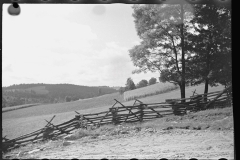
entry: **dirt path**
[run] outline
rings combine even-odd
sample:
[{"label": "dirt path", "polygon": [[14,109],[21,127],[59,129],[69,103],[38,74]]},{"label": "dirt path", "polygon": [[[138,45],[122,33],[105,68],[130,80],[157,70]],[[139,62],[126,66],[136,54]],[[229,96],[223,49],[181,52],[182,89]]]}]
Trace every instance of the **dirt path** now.
[{"label": "dirt path", "polygon": [[[167,158],[170,159],[174,158],[179,159],[188,159],[192,158],[205,159],[217,159],[221,158],[234,159],[234,153],[233,130],[218,131],[208,130],[196,130],[174,129],[172,130],[146,130],[129,134],[122,134],[110,136],[86,137],[73,141],[70,145],[64,146],[62,141],[53,141],[43,144],[37,148],[45,147],[46,149],[42,151],[35,152],[31,154],[26,154],[20,157],[14,157],[17,158],[34,158],[41,159],[45,158],[52,159],[70,159],[75,158],[82,159],[88,158],[93,159],[97,158],[120,159],[126,158],[153,159]],[[34,147],[31,148],[33,151]]]}]

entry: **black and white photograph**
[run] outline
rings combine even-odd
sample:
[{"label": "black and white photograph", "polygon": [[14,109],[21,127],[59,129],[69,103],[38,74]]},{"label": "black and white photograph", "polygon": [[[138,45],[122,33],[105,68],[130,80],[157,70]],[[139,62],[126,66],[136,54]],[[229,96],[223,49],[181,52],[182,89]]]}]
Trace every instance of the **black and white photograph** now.
[{"label": "black and white photograph", "polygon": [[2,149],[2,159],[11,159],[134,159],[235,159],[235,151],[232,86],[232,15],[231,0],[175,0],[155,1],[151,3],[142,3],[135,1],[116,3],[109,1],[89,3],[70,1],[65,3],[48,3],[44,1],[36,3],[24,3],[20,1],[14,1],[2,4]]}]

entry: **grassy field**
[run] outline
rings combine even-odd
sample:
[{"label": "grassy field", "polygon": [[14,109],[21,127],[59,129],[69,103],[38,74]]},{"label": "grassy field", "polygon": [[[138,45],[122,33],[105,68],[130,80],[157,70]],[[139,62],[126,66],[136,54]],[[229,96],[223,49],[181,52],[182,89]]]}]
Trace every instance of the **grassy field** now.
[{"label": "grassy field", "polygon": [[169,91],[171,91],[179,88],[180,87],[173,85],[175,84],[169,83],[156,83],[158,84],[151,85],[146,87],[140,88],[133,90],[124,92],[124,100],[127,101],[134,100],[132,99],[139,98],[143,98],[149,96],[157,95],[158,94],[165,93]]},{"label": "grassy field", "polygon": [[40,105],[40,103],[37,103],[33,104],[28,104],[16,106],[2,108],[2,112],[6,112],[15,110],[25,108],[32,107],[38,105]]},{"label": "grassy field", "polygon": [[[123,102],[123,96],[119,95],[119,93],[112,94],[106,95],[87,100],[71,102],[58,104],[44,105],[40,105],[7,112],[2,113],[2,118],[3,136],[7,135],[7,138],[15,138],[24,134],[40,129],[46,125],[45,119],[50,120],[53,115],[57,115],[53,121],[53,124],[57,124],[62,123],[73,118],[77,114],[73,111],[77,111],[83,114],[90,113],[96,113],[107,110],[115,103],[114,99],[117,99],[125,105],[131,105],[135,102],[133,100],[131,101]],[[167,93],[156,95],[149,97],[138,99],[145,103],[152,103],[163,102],[168,99],[180,98],[180,90],[175,90]],[[202,94],[204,90],[204,85],[197,86],[191,87],[186,88],[186,97],[192,96],[192,91],[196,90],[197,93]],[[216,87],[210,87],[208,92],[218,91],[223,89],[223,86]],[[120,106],[119,104],[115,106]]]}]

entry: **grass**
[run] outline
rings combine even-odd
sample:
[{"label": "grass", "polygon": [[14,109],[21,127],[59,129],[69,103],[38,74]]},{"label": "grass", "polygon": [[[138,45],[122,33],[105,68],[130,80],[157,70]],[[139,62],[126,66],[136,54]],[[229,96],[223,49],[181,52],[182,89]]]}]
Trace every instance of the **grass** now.
[{"label": "grass", "polygon": [[121,124],[116,126],[111,124],[102,126],[94,130],[88,129],[90,130],[85,130],[81,129],[77,130],[71,137],[72,138],[68,140],[73,140],[88,136],[94,137],[103,136],[103,135],[108,136],[115,135],[126,134],[134,132],[139,132],[142,130],[152,129],[157,130],[162,130],[179,129],[202,130],[226,130],[233,129],[233,112],[232,107],[224,107],[226,108],[213,109],[192,113],[182,116],[174,116],[174,115],[154,120],[144,122],[128,123]]},{"label": "grass", "polygon": [[[107,137],[116,135],[120,135],[124,134],[124,135],[133,133],[134,134],[143,131],[144,135],[147,132],[153,132],[157,130],[185,129],[194,130],[233,130],[233,108],[231,105],[230,107],[211,109],[188,114],[183,116],[175,116],[173,115],[166,117],[149,121],[132,123],[125,123],[117,126],[111,124],[102,126],[94,130],[90,129],[85,130],[81,129],[76,130],[67,140],[76,140],[84,137],[88,138],[86,140],[94,139],[98,137],[103,137],[107,138]],[[63,142],[61,138],[55,141],[51,141],[39,142],[18,148],[11,151],[8,154],[16,155],[17,153],[25,151],[29,151],[33,148],[42,148],[47,147],[52,149],[62,145]]]},{"label": "grass", "polygon": [[40,103],[36,103],[34,104],[28,104],[16,106],[2,108],[2,113],[5,112],[11,111],[19,109],[21,109],[34,106],[39,105],[40,105]]},{"label": "grass", "polygon": [[[172,115],[170,116],[141,123],[140,122],[132,123],[127,123],[123,124],[122,131],[130,131],[137,128],[140,130],[146,129],[148,128],[161,129],[165,130],[177,128],[184,129],[203,130],[207,129],[214,130],[224,130],[233,129],[233,112],[232,107],[225,107],[227,108],[215,109],[211,109],[203,111],[192,113],[187,114],[189,115],[180,116],[176,116]],[[106,134],[106,132],[111,132],[115,131],[120,127],[117,127],[113,125],[107,125],[101,127],[97,129],[98,134]]]},{"label": "grass", "polygon": [[[7,135],[7,138],[12,139],[39,129],[45,126],[47,122],[43,119],[50,120],[54,114],[56,116],[51,123],[55,124],[59,124],[67,121],[73,118],[77,114],[73,111],[77,111],[82,114],[91,113],[96,113],[108,110],[115,102],[114,99],[116,99],[121,102],[125,105],[132,105],[135,101],[130,101],[124,102],[123,96],[118,93],[114,93],[112,94],[106,95],[87,100],[56,104],[40,105],[11,111],[2,113],[2,126],[3,130],[2,134],[3,136]],[[152,103],[163,102],[168,99],[180,98],[180,90],[175,90],[167,93],[152,96],[138,99],[145,103]],[[192,96],[192,91],[196,90],[197,93],[203,93],[204,89],[203,85],[191,87],[186,88],[186,97]],[[209,87],[209,92],[218,91],[223,89],[223,86],[216,87]],[[117,104],[116,107],[121,106],[120,104]]]},{"label": "grass", "polygon": [[106,95],[99,97],[94,97],[96,98],[81,101],[77,101],[61,103],[53,104],[48,104],[35,106],[28,108],[24,108],[20,110],[16,110],[11,112],[4,113],[3,115],[3,119],[22,118],[37,116],[40,116],[57,114],[69,112],[72,112],[80,110],[86,110],[91,109],[96,110],[99,108],[106,106],[111,106],[115,103],[114,99],[118,99],[118,101],[123,102],[123,96],[122,96],[118,93],[114,93],[112,94]]},{"label": "grass", "polygon": [[2,117],[3,135],[7,135],[7,138],[11,139],[34,131],[39,129],[45,126],[47,122],[43,119],[50,120],[54,114],[56,116],[53,121],[53,124],[59,124],[69,120],[73,118],[77,114],[73,111],[77,111],[82,114],[91,113],[95,113],[108,110],[115,102],[114,99],[118,99],[121,103],[123,100],[123,96],[118,93],[111,94],[105,95],[98,97],[92,99],[81,101],[70,102],[58,104],[53,104],[33,106],[28,108],[24,108],[7,112],[2,113]]},{"label": "grass", "polygon": [[174,85],[170,83],[159,83],[145,87],[133,90],[124,92],[124,100],[127,101],[133,100],[137,98],[142,98],[146,97],[160,94],[168,92],[174,90],[178,89],[179,87]]}]

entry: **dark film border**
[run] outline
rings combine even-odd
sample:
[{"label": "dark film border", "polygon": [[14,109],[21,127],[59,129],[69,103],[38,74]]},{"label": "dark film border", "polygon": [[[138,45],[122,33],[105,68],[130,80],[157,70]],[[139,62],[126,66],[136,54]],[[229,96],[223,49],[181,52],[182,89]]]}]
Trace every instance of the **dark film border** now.
[{"label": "dark film border", "polygon": [[138,4],[136,3],[145,4],[163,4],[161,3],[170,4],[177,4],[182,1],[185,1],[186,3],[193,4],[210,4],[221,5],[230,7],[231,5],[231,1],[233,0],[1,0],[2,3],[11,3],[16,2],[20,4],[23,3],[41,3],[52,4],[56,3],[73,4],[110,4],[115,3],[134,4]]}]

